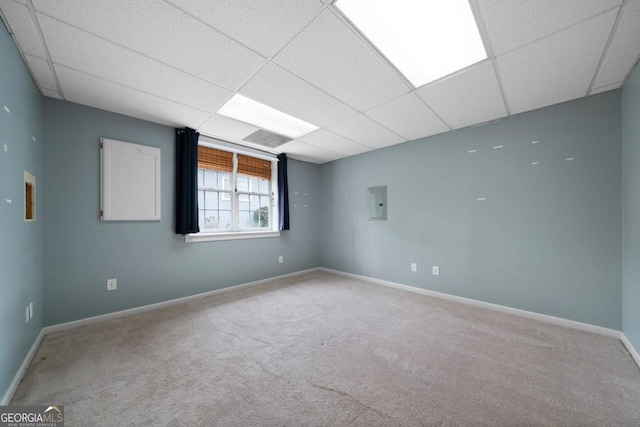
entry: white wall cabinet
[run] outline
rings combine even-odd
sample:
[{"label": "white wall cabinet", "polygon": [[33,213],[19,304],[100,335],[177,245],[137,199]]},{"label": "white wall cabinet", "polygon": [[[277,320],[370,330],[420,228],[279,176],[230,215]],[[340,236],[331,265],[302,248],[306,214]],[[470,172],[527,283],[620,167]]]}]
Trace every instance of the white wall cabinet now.
[{"label": "white wall cabinet", "polygon": [[114,140],[101,137],[100,142],[101,176],[101,200],[100,217],[102,221],[157,221],[161,219],[160,191],[161,187],[161,152],[160,148]]}]

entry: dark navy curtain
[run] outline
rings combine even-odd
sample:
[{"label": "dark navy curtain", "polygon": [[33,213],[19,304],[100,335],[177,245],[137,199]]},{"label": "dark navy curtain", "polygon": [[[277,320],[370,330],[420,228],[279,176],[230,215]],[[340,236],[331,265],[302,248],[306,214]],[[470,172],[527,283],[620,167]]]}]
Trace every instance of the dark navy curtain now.
[{"label": "dark navy curtain", "polygon": [[278,154],[278,187],[279,209],[279,230],[290,230],[289,215],[288,185],[287,172],[287,157],[285,153]]},{"label": "dark navy curtain", "polygon": [[186,234],[199,232],[198,219],[198,192],[197,177],[198,167],[197,158],[199,133],[194,130],[189,128],[183,129],[176,129],[176,147],[175,151],[176,155],[176,204],[175,208],[176,222],[176,234],[186,235]]}]

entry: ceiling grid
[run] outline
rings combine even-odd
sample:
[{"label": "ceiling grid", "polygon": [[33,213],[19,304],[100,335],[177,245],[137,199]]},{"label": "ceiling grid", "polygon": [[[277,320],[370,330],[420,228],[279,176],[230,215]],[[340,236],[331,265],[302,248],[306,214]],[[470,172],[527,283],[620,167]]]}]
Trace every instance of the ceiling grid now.
[{"label": "ceiling grid", "polygon": [[247,97],[320,128],[271,150],[302,160],[321,163],[481,123],[621,87],[640,57],[640,0],[469,0],[488,58],[416,88],[336,5],[342,0],[239,0],[232,2],[201,0],[92,0],[92,8],[86,8],[86,0],[0,0],[0,13],[42,94],[171,126],[196,128],[203,134],[239,143],[259,127],[217,114],[219,109],[236,94]]}]

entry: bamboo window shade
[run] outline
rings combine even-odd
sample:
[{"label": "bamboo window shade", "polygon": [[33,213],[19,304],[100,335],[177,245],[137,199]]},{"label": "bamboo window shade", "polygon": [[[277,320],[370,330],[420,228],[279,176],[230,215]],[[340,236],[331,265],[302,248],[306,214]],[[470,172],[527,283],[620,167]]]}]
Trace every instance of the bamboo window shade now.
[{"label": "bamboo window shade", "polygon": [[249,156],[238,154],[238,173],[252,176],[269,180],[271,177],[272,170],[271,168],[272,166],[270,161]]},{"label": "bamboo window shade", "polygon": [[226,172],[233,172],[233,153],[204,146],[198,146],[198,168]]}]

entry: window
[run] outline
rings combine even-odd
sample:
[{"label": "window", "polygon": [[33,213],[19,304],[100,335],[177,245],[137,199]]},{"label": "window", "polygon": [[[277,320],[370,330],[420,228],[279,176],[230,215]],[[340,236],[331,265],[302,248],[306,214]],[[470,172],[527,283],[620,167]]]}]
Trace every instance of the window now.
[{"label": "window", "polygon": [[276,174],[277,170],[275,157],[271,158],[267,155],[258,157],[249,153],[226,146],[215,147],[201,144],[198,148],[198,214],[200,233],[188,236],[187,241],[220,240],[254,237],[270,237],[279,235],[277,228],[278,219],[276,198],[277,190]]}]

